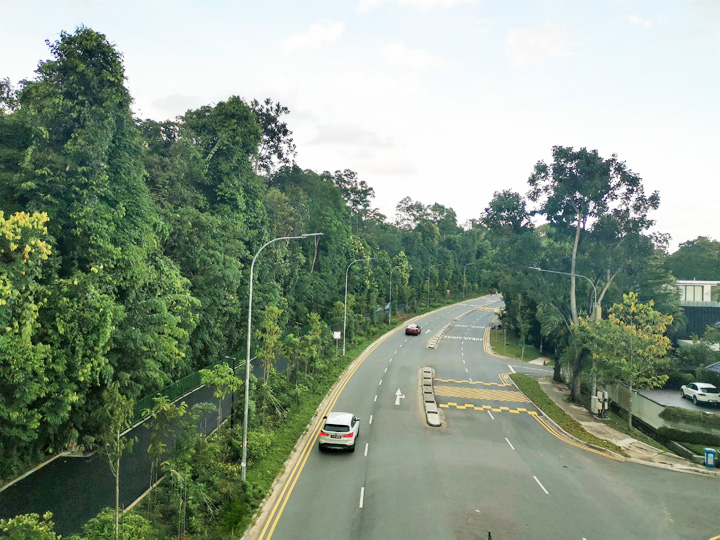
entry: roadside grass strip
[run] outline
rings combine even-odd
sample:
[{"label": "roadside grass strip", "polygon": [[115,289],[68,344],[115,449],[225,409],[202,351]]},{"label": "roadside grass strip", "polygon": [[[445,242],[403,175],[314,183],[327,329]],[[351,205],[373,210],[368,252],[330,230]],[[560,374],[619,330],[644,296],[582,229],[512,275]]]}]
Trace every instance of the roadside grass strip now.
[{"label": "roadside grass strip", "polygon": [[[623,450],[612,442],[601,439],[589,433],[573,418],[548,397],[546,393],[541,389],[538,382],[531,377],[520,374],[515,374],[511,376],[512,380],[523,394],[550,418],[559,428],[573,437],[587,444],[606,449],[624,456]],[[601,455],[611,456],[601,453]]]}]

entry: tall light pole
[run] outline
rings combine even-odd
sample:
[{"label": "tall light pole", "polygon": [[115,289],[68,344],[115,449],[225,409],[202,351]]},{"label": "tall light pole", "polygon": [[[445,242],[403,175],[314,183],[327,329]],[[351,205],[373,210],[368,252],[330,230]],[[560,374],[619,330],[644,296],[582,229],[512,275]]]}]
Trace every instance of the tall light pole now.
[{"label": "tall light pole", "polygon": [[430,292],[429,294],[430,284],[430,273],[431,269],[437,266],[439,266],[439,264],[437,264],[430,266],[430,268],[428,270],[428,275],[427,302],[427,306],[429,309],[429,300]]},{"label": "tall light pole", "polygon": [[253,281],[254,269],[254,265],[258,256],[263,249],[270,244],[282,240],[300,239],[303,238],[321,236],[324,233],[309,233],[296,236],[279,237],[269,241],[262,246],[256,253],[251,264],[249,286],[249,303],[248,314],[247,347],[246,370],[244,395],[245,394],[243,425],[242,455],[241,468],[241,481],[245,483],[246,477],[247,436],[249,396],[250,362],[251,332],[252,316]]},{"label": "tall light pole", "polygon": [[401,268],[401,264],[392,268],[390,274],[390,294],[389,296],[390,300],[388,306],[389,306],[388,313],[389,313],[388,318],[388,322],[390,325],[391,321],[391,316],[392,304],[391,306],[392,298],[392,272],[396,269]]},{"label": "tall light pole", "polygon": [[477,264],[481,261],[476,261],[469,263],[465,264],[464,268],[463,277],[463,301],[465,298],[465,294],[466,276],[466,272],[467,266]]},{"label": "tall light pole", "polygon": [[345,356],[346,346],[345,334],[346,332],[347,305],[348,278],[349,269],[354,263],[362,261],[367,261],[374,260],[374,258],[370,258],[358,259],[351,262],[348,266],[346,272],[345,288],[344,305],[344,311],[343,334],[343,352],[342,350],[343,357]]},{"label": "tall light pole", "polygon": [[529,267],[529,269],[537,271],[579,277],[583,278],[589,282],[593,289],[594,296],[593,307],[593,320],[597,321],[601,319],[601,307],[597,301],[597,292],[595,284],[587,277],[583,275],[579,274],[575,274],[564,272],[555,271],[543,269],[536,267]]}]

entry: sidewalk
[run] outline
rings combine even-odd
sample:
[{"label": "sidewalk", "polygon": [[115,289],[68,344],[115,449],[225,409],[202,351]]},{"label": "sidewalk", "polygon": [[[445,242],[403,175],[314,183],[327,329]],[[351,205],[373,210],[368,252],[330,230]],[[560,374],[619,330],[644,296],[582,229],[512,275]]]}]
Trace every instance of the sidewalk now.
[{"label": "sidewalk", "polygon": [[[673,453],[663,451],[633,438],[612,428],[604,421],[596,418],[585,408],[564,400],[571,394],[569,388],[563,383],[554,382],[551,377],[538,378],[539,385],[551,399],[570,416],[580,423],[585,430],[599,438],[612,442],[623,449],[629,461],[641,463],[656,467],[691,473],[720,476],[720,469],[711,469],[702,465],[696,464]],[[542,365],[542,358],[531,362]]]}]

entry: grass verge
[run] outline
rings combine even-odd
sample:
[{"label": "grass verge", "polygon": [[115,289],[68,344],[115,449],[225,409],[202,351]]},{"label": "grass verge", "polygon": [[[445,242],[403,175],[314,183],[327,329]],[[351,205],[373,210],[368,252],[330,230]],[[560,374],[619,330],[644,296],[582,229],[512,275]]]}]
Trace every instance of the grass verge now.
[{"label": "grass verge", "polygon": [[534,346],[530,345],[522,347],[520,345],[519,339],[514,332],[508,331],[501,329],[494,329],[490,331],[490,343],[493,351],[502,355],[527,362],[538,358],[541,356],[539,352]]},{"label": "grass verge", "polygon": [[519,389],[539,408],[559,426],[565,431],[583,442],[607,449],[622,455],[625,455],[621,448],[611,442],[597,437],[589,433],[574,419],[570,416],[551,399],[547,395],[541,388],[539,384],[534,378],[521,374],[516,373],[510,376]]}]

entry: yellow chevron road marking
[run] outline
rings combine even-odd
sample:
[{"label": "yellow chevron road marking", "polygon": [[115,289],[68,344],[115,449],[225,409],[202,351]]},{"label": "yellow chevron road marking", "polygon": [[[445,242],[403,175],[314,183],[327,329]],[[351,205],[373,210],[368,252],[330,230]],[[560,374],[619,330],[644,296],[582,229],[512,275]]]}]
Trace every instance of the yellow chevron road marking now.
[{"label": "yellow chevron road marking", "polygon": [[[511,384],[505,381],[502,383],[492,383],[477,381],[462,380],[448,379],[435,378],[434,381],[441,382],[451,382],[461,384],[477,385],[496,386],[500,386],[502,387],[507,386]],[[502,381],[502,374],[501,379]]]},{"label": "yellow chevron road marking", "polygon": [[462,405],[452,402],[445,404],[439,404],[439,407],[444,408],[448,408],[452,407],[461,410],[489,411],[498,413],[503,412],[508,412],[512,414],[519,414],[523,412],[533,416],[537,414],[535,411],[529,411],[524,408],[511,409],[507,407],[495,407],[488,405],[482,405],[464,404]]},{"label": "yellow chevron road marking", "polygon": [[446,386],[435,386],[435,393],[437,396],[450,397],[458,397],[462,398],[512,402],[528,402],[528,399],[521,393],[516,391],[484,389],[466,388]]}]

